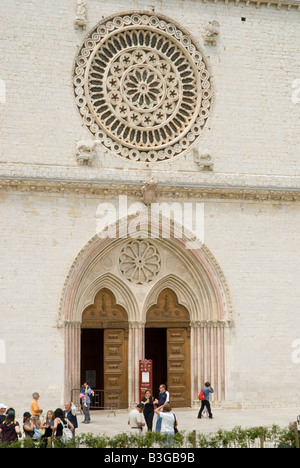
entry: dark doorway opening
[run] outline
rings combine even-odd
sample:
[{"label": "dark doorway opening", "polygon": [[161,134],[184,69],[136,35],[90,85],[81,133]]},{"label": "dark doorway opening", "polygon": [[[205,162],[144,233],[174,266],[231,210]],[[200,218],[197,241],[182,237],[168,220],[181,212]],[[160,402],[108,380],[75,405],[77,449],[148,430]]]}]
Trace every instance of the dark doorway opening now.
[{"label": "dark doorway opening", "polygon": [[168,376],[167,363],[167,328],[145,328],[145,359],[152,359],[153,363],[153,395],[158,398],[159,390],[159,385],[164,383],[167,387],[168,382],[167,381]]},{"label": "dark doorway opening", "polygon": [[87,381],[92,388],[100,389],[104,389],[104,367],[103,350],[104,336],[103,329],[81,329],[81,384]]}]

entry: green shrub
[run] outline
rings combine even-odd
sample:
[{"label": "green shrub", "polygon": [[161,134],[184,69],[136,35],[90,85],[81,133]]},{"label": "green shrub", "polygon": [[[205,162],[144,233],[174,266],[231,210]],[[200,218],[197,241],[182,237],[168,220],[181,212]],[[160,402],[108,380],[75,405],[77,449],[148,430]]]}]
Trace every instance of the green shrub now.
[{"label": "green shrub", "polygon": [[[53,439],[51,443],[51,448],[112,448],[116,449],[123,448],[180,448],[184,447],[207,448],[248,448],[259,447],[261,432],[261,428],[257,427],[243,429],[239,425],[229,431],[221,429],[214,433],[204,434],[195,431],[187,433],[183,431],[178,433],[174,436],[153,432],[147,432],[140,435],[136,435],[128,433],[120,433],[112,437],[103,435],[83,434],[78,435],[71,441],[63,445],[60,439]],[[295,437],[295,432],[293,427],[284,428],[274,425],[269,428],[264,427],[262,430],[264,443],[272,446],[276,448],[286,447],[295,448],[296,444]],[[28,439],[23,439],[11,445],[0,445],[0,448],[45,448],[45,439],[37,442]]]}]

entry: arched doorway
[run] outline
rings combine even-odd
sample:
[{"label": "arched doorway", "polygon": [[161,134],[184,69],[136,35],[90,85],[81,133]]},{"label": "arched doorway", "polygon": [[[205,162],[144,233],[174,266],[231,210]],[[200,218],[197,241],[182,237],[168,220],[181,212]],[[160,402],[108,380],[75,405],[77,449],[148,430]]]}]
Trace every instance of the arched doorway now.
[{"label": "arched doorway", "polygon": [[[136,284],[125,277],[120,267],[121,255],[128,240],[117,236],[116,240],[108,237],[100,238],[96,234],[79,252],[68,272],[61,295],[57,326],[64,330],[65,354],[65,395],[68,399],[73,389],[79,388],[81,377],[81,348],[82,313],[95,303],[96,296],[103,288],[113,292],[115,303],[123,308],[128,317],[128,329],[123,327],[125,340],[128,332],[128,406],[135,405],[139,398],[139,360],[149,357],[145,352],[145,337],[150,332],[144,329],[161,329],[166,335],[165,340],[167,344],[167,333],[176,333],[176,329],[186,330],[185,342],[190,341],[190,355],[185,359],[190,359],[190,394],[186,401],[191,401],[191,405],[198,405],[197,393],[205,380],[212,380],[215,390],[214,399],[222,404],[226,399],[227,352],[229,348],[226,344],[231,338],[231,329],[234,324],[230,293],[225,276],[216,259],[204,244],[201,249],[190,250],[185,247],[185,238],[177,238],[173,232],[170,239],[151,239],[162,260],[157,276],[151,281]],[[177,313],[171,322],[173,326],[169,326],[165,308],[170,306],[163,304],[163,294],[159,300],[160,294],[167,289],[171,290],[168,301],[173,301],[173,308]],[[122,231],[125,221],[116,223],[116,232]],[[179,321],[178,310],[185,311],[182,322]],[[173,394],[174,399],[180,393],[174,387]],[[178,346],[173,355],[181,354]],[[110,330],[110,325],[105,328],[101,325],[99,329]],[[178,376],[173,383],[181,383]],[[154,311],[161,314],[160,321]],[[143,237],[147,240],[147,231]]]},{"label": "arched doorway", "polygon": [[165,383],[171,395],[173,407],[187,407],[191,406],[190,363],[190,319],[188,310],[178,302],[177,294],[172,290],[166,287],[158,296],[156,304],[149,308],[146,319],[145,338],[145,359],[153,359],[153,385],[154,395],[156,395],[160,384]]},{"label": "arched doorway", "polygon": [[104,390],[104,406],[126,408],[128,408],[128,317],[124,308],[116,303],[115,295],[108,288],[103,288],[97,293],[93,304],[88,306],[84,311],[82,316],[81,331],[81,381],[92,381],[94,388]]}]

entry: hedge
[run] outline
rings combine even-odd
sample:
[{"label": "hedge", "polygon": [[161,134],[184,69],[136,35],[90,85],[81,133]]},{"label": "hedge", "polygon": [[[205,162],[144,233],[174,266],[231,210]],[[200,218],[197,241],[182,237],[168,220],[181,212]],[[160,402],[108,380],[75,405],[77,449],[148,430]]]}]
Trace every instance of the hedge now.
[{"label": "hedge", "polygon": [[[274,425],[269,428],[266,427],[262,428],[256,427],[243,429],[239,426],[235,427],[231,430],[220,430],[215,433],[205,434],[194,431],[190,432],[180,432],[170,438],[165,434],[150,432],[137,436],[129,433],[121,433],[112,437],[109,437],[105,435],[81,434],[77,436],[71,441],[64,445],[60,440],[54,439],[49,441],[47,448],[111,448],[115,449],[120,448],[226,448],[256,448],[260,446],[263,438],[264,447],[277,448],[295,448],[297,444],[295,431],[292,427],[284,428]],[[0,448],[45,448],[45,440],[40,442],[35,442],[29,439],[22,439],[17,442],[8,446],[1,445]]]}]

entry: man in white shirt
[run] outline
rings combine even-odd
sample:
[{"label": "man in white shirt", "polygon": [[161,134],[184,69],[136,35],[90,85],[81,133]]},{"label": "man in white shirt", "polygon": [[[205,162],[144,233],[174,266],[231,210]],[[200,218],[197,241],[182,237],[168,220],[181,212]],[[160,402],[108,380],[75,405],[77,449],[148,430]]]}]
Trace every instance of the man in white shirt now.
[{"label": "man in white shirt", "polygon": [[138,435],[142,434],[142,430],[145,425],[144,417],[143,416],[144,404],[140,403],[136,406],[136,408],[131,411],[129,415],[128,424],[131,428],[132,432]]},{"label": "man in white shirt", "polygon": [[[158,408],[157,408],[160,412],[164,412],[164,408],[170,401],[170,395],[168,391],[166,390],[166,386],[165,384],[161,384],[159,388],[160,394],[159,392],[158,403]],[[157,413],[157,419],[155,432],[160,432],[161,430],[161,422],[162,424],[161,418],[159,413]]]}]

